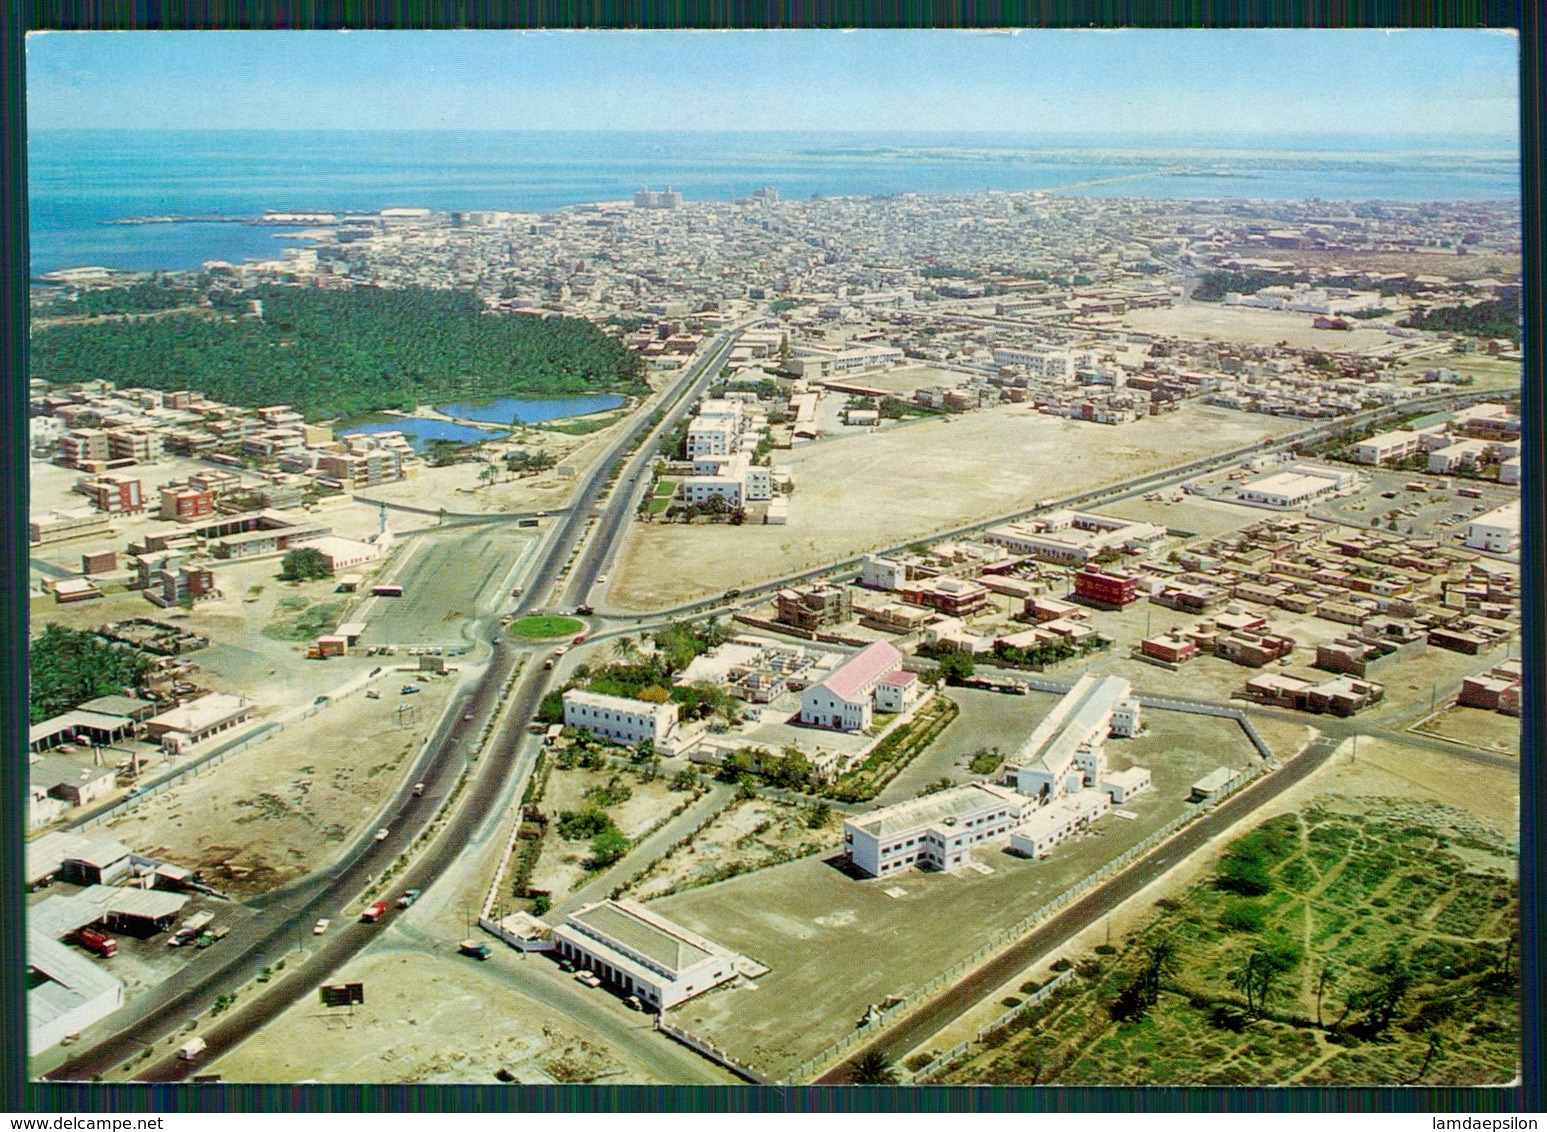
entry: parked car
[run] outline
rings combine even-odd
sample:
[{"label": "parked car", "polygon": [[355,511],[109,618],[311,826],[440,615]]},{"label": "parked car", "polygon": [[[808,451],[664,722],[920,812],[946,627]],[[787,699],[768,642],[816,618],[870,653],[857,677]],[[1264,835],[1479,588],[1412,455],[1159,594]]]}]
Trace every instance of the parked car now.
[{"label": "parked car", "polygon": [[601,979],[589,970],[582,970],[576,972],[573,977],[576,981],[593,988],[601,986]]},{"label": "parked car", "polygon": [[417,889],[410,889],[401,894],[397,901],[398,908],[406,908],[412,905],[418,898],[421,894],[421,890]]},{"label": "parked car", "polygon": [[327,932],[332,920],[326,918],[321,918],[315,924],[313,930],[313,935],[321,935]]},{"label": "parked car", "polygon": [[418,685],[412,684],[405,684],[400,690],[400,694],[405,695],[416,694],[423,690]]}]

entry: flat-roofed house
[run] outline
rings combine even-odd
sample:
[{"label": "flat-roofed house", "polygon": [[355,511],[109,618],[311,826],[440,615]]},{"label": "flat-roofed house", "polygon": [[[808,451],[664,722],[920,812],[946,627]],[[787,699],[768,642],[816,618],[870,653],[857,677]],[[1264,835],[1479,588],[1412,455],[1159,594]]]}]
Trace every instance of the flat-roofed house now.
[{"label": "flat-roofed house", "polygon": [[252,719],[253,707],[242,697],[225,693],[210,693],[189,703],[151,718],[146,723],[147,738],[159,740],[164,750],[171,754],[180,754],[216,735],[236,727]]}]

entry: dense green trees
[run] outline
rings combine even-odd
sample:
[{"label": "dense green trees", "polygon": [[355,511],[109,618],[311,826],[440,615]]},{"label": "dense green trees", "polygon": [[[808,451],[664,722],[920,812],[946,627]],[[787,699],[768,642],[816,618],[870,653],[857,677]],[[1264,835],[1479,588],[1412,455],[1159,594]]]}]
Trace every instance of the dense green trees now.
[{"label": "dense green trees", "polygon": [[1518,343],[1520,336],[1519,309],[1515,303],[1501,299],[1466,305],[1439,307],[1429,310],[1420,309],[1398,324],[1404,326],[1422,330],[1460,333],[1482,337],[1507,338]]},{"label": "dense green trees", "polygon": [[217,400],[245,406],[288,403],[311,419],[357,415],[383,408],[407,409],[436,400],[493,398],[508,395],[575,394],[607,390],[642,391],[643,361],[618,341],[585,320],[490,314],[467,292],[422,289],[326,291],[289,287],[262,287],[246,296],[263,300],[263,318],[216,319],[203,315],[174,315],[158,319],[63,325],[40,330],[31,338],[32,376],[53,382],[105,380],[160,389],[194,388]]},{"label": "dense green trees", "polygon": [[1218,270],[1205,273],[1192,296],[1194,300],[1210,302],[1223,300],[1228,293],[1253,294],[1266,287],[1291,285],[1295,283],[1308,281],[1309,277],[1301,273],[1290,273],[1255,270],[1239,272]]},{"label": "dense green trees", "polygon": [[137,686],[151,668],[149,658],[135,649],[112,644],[89,632],[72,630],[50,623],[41,636],[31,641],[29,647],[30,690],[29,721],[36,723],[72,709],[85,701],[99,696],[122,693]]},{"label": "dense green trees", "polygon": [[94,317],[103,315],[148,313],[197,304],[201,301],[198,292],[186,286],[176,286],[159,280],[139,283],[121,287],[94,288],[75,291],[57,291],[40,296],[35,313],[43,317]]},{"label": "dense green trees", "polygon": [[327,560],[320,550],[312,547],[301,547],[288,551],[282,560],[281,576],[286,579],[300,581],[314,580],[329,577],[331,573]]}]

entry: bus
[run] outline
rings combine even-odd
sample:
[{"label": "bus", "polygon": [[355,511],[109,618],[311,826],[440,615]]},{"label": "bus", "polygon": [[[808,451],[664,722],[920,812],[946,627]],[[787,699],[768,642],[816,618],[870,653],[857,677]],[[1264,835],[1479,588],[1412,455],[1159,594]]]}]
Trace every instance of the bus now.
[{"label": "bus", "polygon": [[394,584],[380,584],[373,586],[371,591],[374,596],[393,597],[399,597],[403,596],[404,590],[403,586]]}]

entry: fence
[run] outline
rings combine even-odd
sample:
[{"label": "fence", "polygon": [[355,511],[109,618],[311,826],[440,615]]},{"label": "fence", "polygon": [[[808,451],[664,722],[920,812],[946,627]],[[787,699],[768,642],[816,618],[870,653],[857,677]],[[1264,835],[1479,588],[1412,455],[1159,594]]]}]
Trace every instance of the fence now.
[{"label": "fence", "polygon": [[229,758],[277,734],[290,724],[306,719],[327,707],[365,688],[374,677],[369,675],[359,678],[327,696],[322,702],[315,702],[293,712],[284,719],[265,725],[254,732],[186,762],[153,783],[99,811],[77,821],[66,823],[64,828],[86,830],[122,815],[171,788],[187,776],[211,770]]},{"label": "fence", "polygon": [[988,1035],[1007,1026],[1017,1018],[1049,997],[1074,975],[1072,968],[1061,973],[1027,997],[1024,1001],[979,1028],[974,1038],[965,1040],[937,1055],[925,1065],[914,1071],[900,1070],[897,1075],[899,1084],[910,1085],[927,1081],[957,1058],[967,1053],[974,1044],[982,1042]]},{"label": "fence", "polygon": [[709,1040],[694,1035],[677,1027],[668,1021],[663,1013],[657,1019],[657,1028],[672,1038],[724,1066],[744,1079],[759,1085],[775,1085],[783,1083],[765,1075],[726,1052]]},{"label": "fence", "polygon": [[[958,980],[1030,932],[1035,927],[1147,854],[1173,835],[1217,806],[1222,796],[1183,813],[1073,886],[1056,895],[1018,922],[993,934],[981,947],[923,985],[913,990],[903,1004],[924,1002],[936,991]],[[870,1038],[899,1016],[900,1007],[876,1023],[844,1036],[799,1065],[791,1076],[796,1080],[807,1081],[853,1046]],[[1260,763],[1250,771],[1242,774],[1232,785],[1230,792],[1234,793],[1264,768]]]}]

